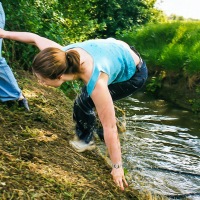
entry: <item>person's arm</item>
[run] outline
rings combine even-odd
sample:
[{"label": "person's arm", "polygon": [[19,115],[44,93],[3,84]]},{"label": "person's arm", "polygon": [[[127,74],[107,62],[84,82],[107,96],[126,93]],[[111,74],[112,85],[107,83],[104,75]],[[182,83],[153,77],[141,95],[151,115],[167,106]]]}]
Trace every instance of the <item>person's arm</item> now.
[{"label": "person's arm", "polygon": [[113,102],[107,86],[108,76],[105,74],[101,74],[101,75],[98,80],[94,90],[92,93],[91,97],[94,103],[99,117],[103,127],[104,134],[104,138],[110,157],[112,164],[120,165],[120,167],[118,168],[113,168],[111,173],[115,182],[117,186],[124,190],[124,183],[127,187],[128,185],[124,176],[124,171],[122,165],[121,148],[116,123],[115,112]]},{"label": "person's arm", "polygon": [[0,38],[3,38],[18,41],[24,43],[31,44],[36,46],[41,50],[45,49],[46,48],[51,47],[62,48],[62,46],[55,42],[46,38],[40,36],[36,34],[28,32],[22,32],[6,31],[2,29],[0,29]]}]

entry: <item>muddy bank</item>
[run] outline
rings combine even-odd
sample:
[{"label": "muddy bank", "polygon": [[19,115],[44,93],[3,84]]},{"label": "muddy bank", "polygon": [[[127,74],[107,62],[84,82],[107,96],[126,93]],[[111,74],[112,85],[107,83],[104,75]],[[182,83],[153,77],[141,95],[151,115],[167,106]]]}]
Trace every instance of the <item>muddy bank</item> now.
[{"label": "muddy bank", "polygon": [[[155,93],[154,92],[155,97],[164,99],[165,100],[172,103],[178,107],[191,111],[197,114],[198,116],[200,113],[200,91],[197,91],[198,89],[200,90],[200,78],[194,76],[194,78],[191,77],[190,79],[180,75],[175,75],[177,76],[166,77],[161,81],[161,85],[157,89]],[[152,76],[148,79],[150,80]]]}]

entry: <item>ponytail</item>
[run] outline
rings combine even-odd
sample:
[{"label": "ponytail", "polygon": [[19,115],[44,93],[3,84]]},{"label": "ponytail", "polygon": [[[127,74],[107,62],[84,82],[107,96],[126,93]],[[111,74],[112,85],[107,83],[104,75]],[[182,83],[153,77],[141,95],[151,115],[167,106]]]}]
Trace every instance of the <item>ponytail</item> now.
[{"label": "ponytail", "polygon": [[77,51],[73,50],[68,50],[70,51],[66,52],[66,65],[67,67],[65,73],[69,74],[72,73],[79,73],[80,71],[80,56]]}]

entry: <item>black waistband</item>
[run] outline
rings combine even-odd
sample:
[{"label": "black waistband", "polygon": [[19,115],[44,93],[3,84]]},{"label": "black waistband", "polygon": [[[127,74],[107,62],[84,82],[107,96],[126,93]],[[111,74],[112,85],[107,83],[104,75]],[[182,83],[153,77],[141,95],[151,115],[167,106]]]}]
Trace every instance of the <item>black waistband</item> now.
[{"label": "black waistband", "polygon": [[136,66],[137,70],[140,71],[140,69],[143,63],[143,61],[139,53],[135,48],[134,46],[130,46],[131,50],[135,53],[137,54],[135,55],[139,55],[138,56],[140,60],[140,61]]}]

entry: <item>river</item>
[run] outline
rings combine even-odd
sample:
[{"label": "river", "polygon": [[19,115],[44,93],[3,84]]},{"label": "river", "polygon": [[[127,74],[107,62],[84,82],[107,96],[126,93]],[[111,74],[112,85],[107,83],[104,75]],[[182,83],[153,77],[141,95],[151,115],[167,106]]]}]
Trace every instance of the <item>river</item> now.
[{"label": "river", "polygon": [[126,113],[126,132],[121,135],[122,154],[124,167],[128,172],[129,180],[129,184],[136,189],[143,191],[149,191],[153,194],[159,194],[168,196],[171,199],[177,199],[200,200],[200,123],[195,114],[172,105],[163,100],[153,98],[142,92],[141,92],[117,102],[117,106],[124,109]]}]

